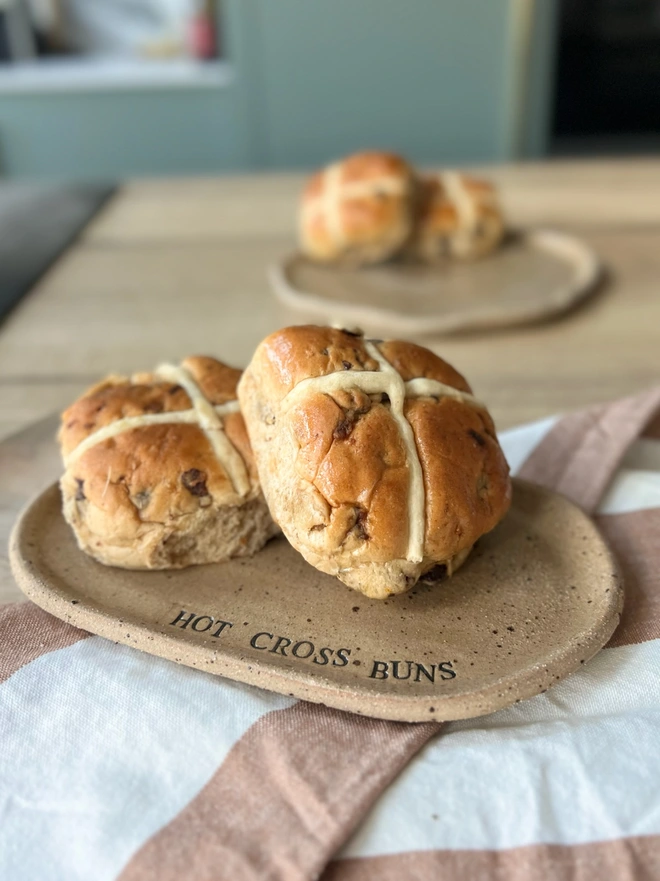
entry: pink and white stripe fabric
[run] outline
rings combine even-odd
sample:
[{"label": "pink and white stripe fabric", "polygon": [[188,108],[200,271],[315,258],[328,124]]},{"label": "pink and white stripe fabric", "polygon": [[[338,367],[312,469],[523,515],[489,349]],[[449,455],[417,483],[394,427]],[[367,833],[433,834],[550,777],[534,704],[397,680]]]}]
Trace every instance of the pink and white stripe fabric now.
[{"label": "pink and white stripe fabric", "polygon": [[627,603],[623,619],[608,647],[574,676],[544,694],[491,716],[459,723],[410,725],[367,719],[300,702],[169,663],[71,628],[28,603],[0,608],[0,879],[11,881],[180,881],[322,880],[327,881],[482,879],[588,881],[608,877],[625,880],[660,878],[660,557],[660,424],[649,422],[660,406],[660,389],[640,396],[505,433],[501,441],[514,468],[522,475],[561,489],[595,514],[618,554],[626,579]]}]

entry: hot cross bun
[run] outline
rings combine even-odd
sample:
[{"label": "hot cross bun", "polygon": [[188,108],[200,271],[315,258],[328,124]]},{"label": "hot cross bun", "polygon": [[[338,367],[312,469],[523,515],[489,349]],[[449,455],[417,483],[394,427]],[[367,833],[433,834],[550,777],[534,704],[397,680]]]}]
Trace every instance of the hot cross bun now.
[{"label": "hot cross bun", "polygon": [[128,377],[112,376],[90,389],[63,413],[59,436],[65,468],[61,483],[64,516],[73,528],[80,548],[104,564],[128,568],[177,568],[251,554],[259,550],[276,531],[264,500],[235,390],[241,373],[209,357],[189,357],[180,366],[164,365],[153,372]]},{"label": "hot cross bun", "polygon": [[388,259],[398,252],[410,235],[412,228],[412,201],[415,184],[412,169],[404,159],[393,154],[378,152],[365,152],[350,156],[321,170],[310,179],[302,195],[299,217],[299,237],[302,252],[313,260],[321,262],[337,262],[358,266],[377,263]]},{"label": "hot cross bun", "polygon": [[421,576],[433,570],[436,575],[455,570],[465,560],[476,540],[500,521],[510,505],[511,491],[508,466],[497,440],[492,419],[459,372],[429,350],[408,342],[367,340],[351,332],[324,327],[298,326],[277,331],[260,344],[237,389],[263,489],[272,514],[291,544],[313,565],[370,597],[383,598],[409,590]]},{"label": "hot cross bun", "polygon": [[407,245],[407,255],[426,262],[434,262],[448,258],[473,259],[487,255],[499,246],[504,236],[505,225],[494,187],[486,181],[453,172],[445,173],[420,179],[418,190],[415,225],[413,233]]}]

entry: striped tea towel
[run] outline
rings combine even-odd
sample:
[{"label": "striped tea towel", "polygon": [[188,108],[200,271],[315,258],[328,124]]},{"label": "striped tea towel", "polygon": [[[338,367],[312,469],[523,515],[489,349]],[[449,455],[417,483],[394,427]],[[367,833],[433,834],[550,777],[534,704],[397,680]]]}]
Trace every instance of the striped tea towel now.
[{"label": "striped tea towel", "polygon": [[596,516],[622,563],[627,593],[623,621],[606,649],[576,674],[545,694],[487,717],[462,722],[408,725],[358,717],[266,692],[168,662],[74,629],[28,603],[0,608],[0,881],[304,881],[367,881],[509,879],[516,881],[626,881],[660,878],[660,427],[660,389],[634,397],[504,433],[501,441],[515,472],[564,492]]}]

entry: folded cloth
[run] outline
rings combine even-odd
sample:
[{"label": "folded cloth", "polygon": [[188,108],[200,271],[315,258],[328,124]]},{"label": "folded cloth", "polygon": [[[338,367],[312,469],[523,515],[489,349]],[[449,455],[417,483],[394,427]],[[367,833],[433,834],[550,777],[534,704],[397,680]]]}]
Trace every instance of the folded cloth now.
[{"label": "folded cloth", "polygon": [[660,722],[660,423],[649,422],[660,406],[660,390],[504,433],[501,441],[515,472],[562,490],[596,516],[621,562],[628,592],[623,618],[608,647],[576,674],[543,695],[487,717],[457,723],[412,725],[367,719],[269,693],[167,662],[75,629],[26,602],[0,609],[0,879],[59,881],[181,881],[253,881],[257,879],[345,881],[507,878],[589,881],[609,877],[621,880],[660,877],[660,793],[658,789]]}]

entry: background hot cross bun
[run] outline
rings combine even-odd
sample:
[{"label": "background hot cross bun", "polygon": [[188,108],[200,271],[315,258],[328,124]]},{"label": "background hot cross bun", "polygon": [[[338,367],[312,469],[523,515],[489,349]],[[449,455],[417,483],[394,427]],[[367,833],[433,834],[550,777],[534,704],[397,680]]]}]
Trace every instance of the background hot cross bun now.
[{"label": "background hot cross bun", "polygon": [[309,181],[302,195],[299,218],[299,231],[301,250],[310,258],[320,262],[338,262],[358,266],[385,261],[399,251],[411,234],[413,221],[412,204],[415,185],[413,171],[404,159],[393,154],[373,151],[355,154],[328,166],[314,175]]},{"label": "background hot cross bun", "polygon": [[462,259],[473,259],[484,256],[497,248],[503,239],[505,228],[504,221],[495,189],[489,182],[455,172],[448,172],[438,175],[420,178],[414,231],[408,245],[407,254],[426,262],[433,262],[451,257]]},{"label": "background hot cross bun", "polygon": [[373,151],[355,154],[330,165],[313,175],[303,192],[299,214],[299,240],[302,253],[316,262],[361,266],[379,263],[394,257],[433,263],[446,258],[473,259],[487,255],[499,246],[504,236],[505,224],[495,189],[489,182],[453,171],[432,175],[417,175],[404,158],[392,154]]}]

